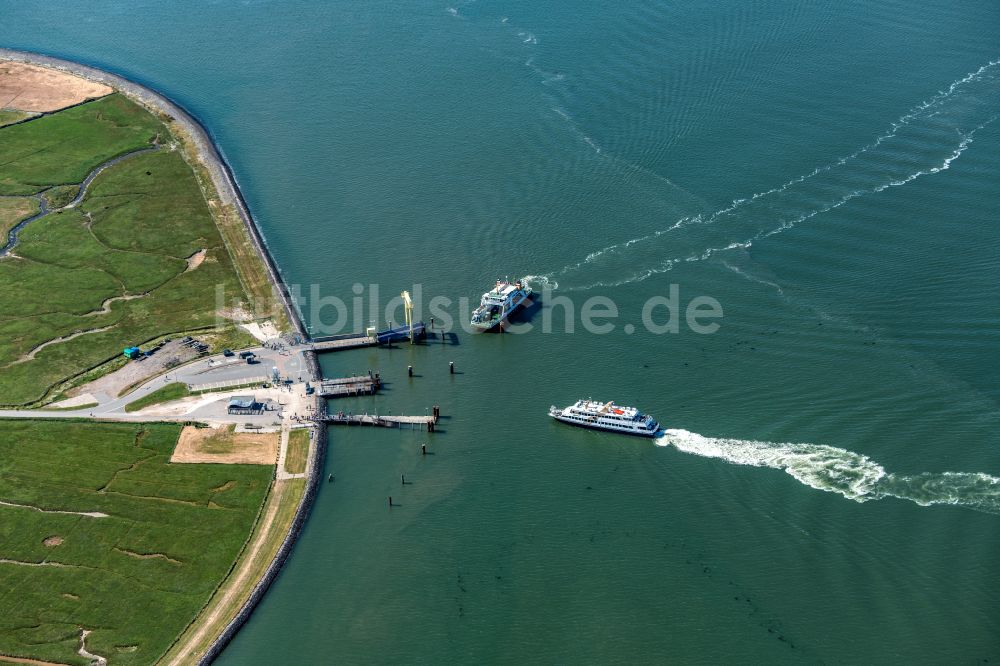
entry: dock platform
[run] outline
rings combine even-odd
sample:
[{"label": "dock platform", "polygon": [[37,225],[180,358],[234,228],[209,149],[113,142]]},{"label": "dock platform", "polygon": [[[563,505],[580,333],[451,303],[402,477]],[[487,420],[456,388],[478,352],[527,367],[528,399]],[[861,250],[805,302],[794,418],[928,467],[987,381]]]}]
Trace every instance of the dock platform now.
[{"label": "dock platform", "polygon": [[373,374],[369,371],[369,374],[335,379],[323,379],[317,389],[317,396],[324,398],[332,398],[375,394],[381,387],[381,379],[378,373]]},{"label": "dock platform", "polygon": [[358,414],[347,412],[338,412],[321,416],[320,419],[330,424],[397,428],[405,426],[426,428],[427,432],[434,432],[440,415],[440,408],[435,405],[432,415],[417,416],[399,415]]},{"label": "dock platform", "polygon": [[412,326],[402,326],[391,328],[378,332],[373,335],[363,334],[347,334],[316,337],[311,340],[310,347],[314,352],[329,352],[380,345],[386,345],[407,340],[412,336],[415,341],[426,337],[426,328],[424,322],[414,322]]},{"label": "dock platform", "polygon": [[360,335],[337,339],[318,341],[313,342],[311,346],[313,351],[319,352],[344,350],[371,346],[375,346],[378,342],[377,337]]}]

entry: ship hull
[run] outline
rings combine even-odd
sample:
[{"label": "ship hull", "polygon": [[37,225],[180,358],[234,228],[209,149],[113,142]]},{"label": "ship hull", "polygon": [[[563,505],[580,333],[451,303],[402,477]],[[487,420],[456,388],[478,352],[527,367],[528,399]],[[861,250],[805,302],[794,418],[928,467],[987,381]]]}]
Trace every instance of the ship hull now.
[{"label": "ship hull", "polygon": [[502,332],[505,327],[509,325],[509,317],[514,314],[523,307],[530,297],[530,292],[523,295],[511,305],[510,309],[501,317],[488,323],[482,324],[475,322],[469,322],[472,328],[474,333]]},{"label": "ship hull", "polygon": [[602,425],[582,423],[568,419],[560,415],[554,414],[550,414],[554,419],[568,425],[598,431],[647,438],[653,438],[659,433],[660,429],[658,423],[656,428],[650,431],[646,430],[638,430],[634,431],[622,429],[621,430],[607,427]]}]

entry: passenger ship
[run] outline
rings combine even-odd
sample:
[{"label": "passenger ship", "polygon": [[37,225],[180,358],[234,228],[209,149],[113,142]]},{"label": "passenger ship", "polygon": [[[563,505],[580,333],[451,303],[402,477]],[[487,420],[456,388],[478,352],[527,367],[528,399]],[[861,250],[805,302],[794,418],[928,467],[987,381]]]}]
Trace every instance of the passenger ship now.
[{"label": "passenger ship", "polygon": [[495,288],[483,294],[480,306],[472,313],[471,326],[480,331],[487,331],[498,327],[502,328],[507,322],[508,316],[527,302],[532,292],[528,286],[519,281],[512,284],[505,280],[498,279]]},{"label": "passenger ship", "polygon": [[558,420],[573,425],[595,429],[647,437],[654,437],[659,430],[659,424],[651,416],[641,413],[634,407],[617,406],[612,402],[603,403],[590,400],[580,400],[572,405],[561,409],[554,406],[550,406],[549,415]]}]

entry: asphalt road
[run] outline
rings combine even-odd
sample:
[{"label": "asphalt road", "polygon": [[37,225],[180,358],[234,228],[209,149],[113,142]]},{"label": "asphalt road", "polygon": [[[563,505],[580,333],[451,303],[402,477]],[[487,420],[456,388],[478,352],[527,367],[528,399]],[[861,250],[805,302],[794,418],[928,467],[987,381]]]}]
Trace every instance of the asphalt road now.
[{"label": "asphalt road", "polygon": [[[292,348],[279,351],[263,347],[247,350],[257,354],[258,363],[249,364],[237,357],[229,358],[219,355],[205,357],[170,370],[147,381],[122,397],[95,396],[100,401],[97,406],[80,409],[48,410],[0,410],[0,418],[89,418],[128,421],[161,421],[166,419],[162,416],[146,416],[125,412],[124,406],[168,384],[179,382],[195,386],[220,382],[235,382],[266,376],[270,379],[276,370],[280,377],[294,382],[310,380],[308,368],[301,351]],[[239,422],[245,418],[235,418]]]}]

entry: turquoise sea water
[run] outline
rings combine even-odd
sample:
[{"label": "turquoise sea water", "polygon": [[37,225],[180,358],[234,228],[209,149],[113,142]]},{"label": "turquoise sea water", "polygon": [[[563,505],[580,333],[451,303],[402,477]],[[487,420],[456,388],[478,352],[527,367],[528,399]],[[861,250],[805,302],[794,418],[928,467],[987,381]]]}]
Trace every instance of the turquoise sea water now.
[{"label": "turquoise sea water", "polygon": [[[426,303],[434,295],[475,298],[499,275],[532,276],[533,285],[555,287],[524,335],[456,336],[455,344],[350,352],[322,359],[329,374],[379,368],[389,383],[381,396],[335,407],[412,413],[441,404],[442,433],[332,430],[326,483],[286,569],[220,663],[691,662],[977,663],[1000,659],[1000,353],[1000,121],[1000,11],[994,2],[779,3],[739,2],[540,3],[442,2],[241,3],[64,3],[58,12],[27,2],[2,7],[0,43],[103,66],[166,92],[204,121],[228,157],[287,281],[303,286],[303,308],[315,327],[332,318],[330,307],[313,313],[309,285],[346,300],[378,283],[383,301],[419,283]],[[641,406],[672,430],[657,443],[577,430],[551,422],[545,410],[590,395]],[[641,323],[642,304],[678,285],[682,309],[695,296],[711,296],[724,308],[719,332],[652,335]],[[611,296],[621,313],[613,332],[601,336],[583,330],[578,311],[594,295]],[[575,332],[567,334],[561,295],[575,303]]]}]

